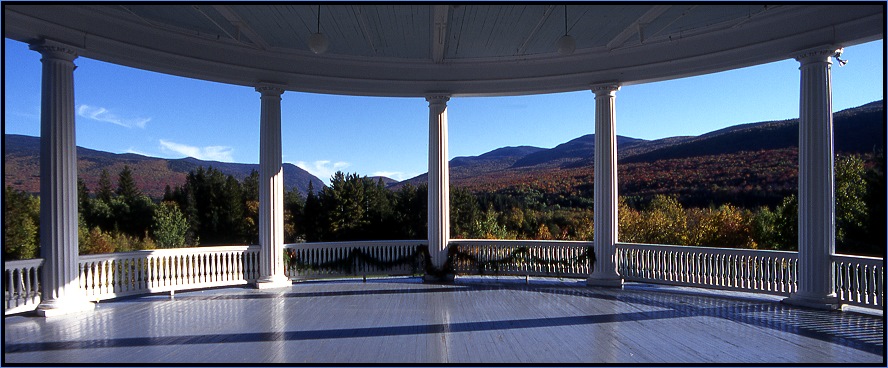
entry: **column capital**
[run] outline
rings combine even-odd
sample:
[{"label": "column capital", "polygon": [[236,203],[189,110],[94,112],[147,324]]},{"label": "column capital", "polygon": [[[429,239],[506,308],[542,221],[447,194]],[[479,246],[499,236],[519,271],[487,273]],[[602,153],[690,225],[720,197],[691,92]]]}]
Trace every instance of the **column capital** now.
[{"label": "column capital", "polygon": [[450,98],[450,95],[442,93],[435,93],[437,94],[433,94],[427,95],[425,99],[429,102],[429,106],[443,104],[441,105],[446,105]]},{"label": "column capital", "polygon": [[56,41],[43,39],[30,44],[29,48],[42,54],[44,58],[58,59],[71,62],[78,57],[78,54],[75,47],[62,43]]},{"label": "column capital", "polygon": [[823,46],[802,51],[795,53],[792,57],[804,65],[816,62],[820,62],[831,63],[830,58],[835,55],[839,51],[843,49],[838,46],[831,45],[827,46]]},{"label": "column capital", "polygon": [[592,85],[590,88],[593,93],[597,96],[604,95],[614,95],[614,93],[620,89],[620,84],[613,82],[611,83],[605,83]]},{"label": "column capital", "polygon": [[260,93],[264,97],[280,97],[284,92],[284,85],[279,84],[267,83],[260,83],[255,86],[255,90]]}]

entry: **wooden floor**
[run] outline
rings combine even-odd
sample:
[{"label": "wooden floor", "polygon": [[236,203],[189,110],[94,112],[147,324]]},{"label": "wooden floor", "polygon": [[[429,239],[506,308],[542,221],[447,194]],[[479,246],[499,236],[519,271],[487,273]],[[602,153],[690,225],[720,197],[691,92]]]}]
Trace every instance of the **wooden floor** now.
[{"label": "wooden floor", "polygon": [[724,293],[630,283],[622,290],[586,287],[579,281],[536,280],[526,285],[523,280],[477,278],[460,278],[452,285],[424,284],[413,278],[341,281],[305,282],[274,291],[232,288],[177,293],[172,301],[168,294],[101,302],[93,313],[47,319],[31,316],[5,317],[4,363],[369,363],[798,363],[868,363],[884,365],[884,316],[846,312],[821,312],[782,305],[773,299],[726,297]]}]

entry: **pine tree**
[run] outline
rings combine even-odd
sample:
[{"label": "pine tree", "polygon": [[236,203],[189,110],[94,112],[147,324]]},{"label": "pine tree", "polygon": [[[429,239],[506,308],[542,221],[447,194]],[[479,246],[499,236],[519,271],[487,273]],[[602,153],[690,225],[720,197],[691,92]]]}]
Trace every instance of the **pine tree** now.
[{"label": "pine tree", "polygon": [[309,180],[307,197],[305,201],[304,212],[304,227],[303,231],[306,241],[311,242],[322,241],[323,233],[320,228],[320,223],[321,211],[320,204],[311,181]]},{"label": "pine tree", "polygon": [[103,169],[100,175],[96,197],[107,204],[110,203],[113,193],[110,179],[110,175],[106,169]]},{"label": "pine tree", "polygon": [[125,166],[119,174],[117,191],[116,193],[123,198],[124,201],[129,204],[135,201],[142,194],[135,182],[132,171],[129,166]]}]

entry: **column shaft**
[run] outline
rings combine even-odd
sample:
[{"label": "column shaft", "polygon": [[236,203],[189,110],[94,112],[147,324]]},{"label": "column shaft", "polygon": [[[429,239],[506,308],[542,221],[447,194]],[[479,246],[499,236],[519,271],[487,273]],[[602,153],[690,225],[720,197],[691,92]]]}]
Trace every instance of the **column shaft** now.
[{"label": "column shaft", "polygon": [[615,248],[618,237],[618,218],[617,151],[615,124],[615,93],[620,87],[615,84],[593,86],[592,90],[595,94],[595,133],[594,166],[594,247],[596,259],[593,270],[587,281],[587,285],[617,287],[622,287],[622,280],[616,270]]},{"label": "column shaft", "polygon": [[40,225],[40,240],[41,256],[44,260],[42,279],[42,301],[38,308],[38,315],[51,316],[93,309],[94,305],[86,300],[85,294],[79,285],[77,171],[74,101],[74,59],[78,56],[72,49],[57,43],[47,41],[32,45],[31,49],[42,53],[41,128],[40,161]]},{"label": "column shaft", "polygon": [[430,96],[426,98],[429,103],[429,119],[428,208],[428,229],[429,251],[433,266],[440,270],[447,261],[447,250],[450,234],[449,179],[448,146],[447,102],[450,96]]},{"label": "column shaft", "polygon": [[283,184],[282,158],[281,119],[281,96],[284,90],[276,86],[263,85],[255,88],[261,95],[260,132],[259,215],[260,275],[256,285],[259,289],[282,287],[292,285],[285,273],[285,268],[283,258],[284,233],[283,228],[283,197],[284,193]]},{"label": "column shaft", "polygon": [[827,48],[804,53],[796,58],[801,63],[799,137],[798,249],[799,255],[799,275],[798,292],[785,300],[790,303],[826,309],[835,309],[839,307],[834,288],[835,283],[831,257],[835,249],[835,211],[832,109],[831,98],[831,58],[837,48]]}]

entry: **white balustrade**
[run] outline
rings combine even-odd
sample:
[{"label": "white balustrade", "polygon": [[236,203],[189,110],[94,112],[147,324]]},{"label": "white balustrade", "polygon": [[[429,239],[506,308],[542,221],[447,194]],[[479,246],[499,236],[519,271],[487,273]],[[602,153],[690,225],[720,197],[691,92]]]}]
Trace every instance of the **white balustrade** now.
[{"label": "white balustrade", "polygon": [[[103,300],[122,296],[188,289],[249,284],[259,278],[259,247],[254,245],[186,248],[89,255],[79,256],[79,284],[90,300]],[[618,243],[615,255],[619,273],[625,280],[783,295],[797,292],[798,260],[796,252],[680,246]],[[457,250],[452,266],[457,274],[490,274],[527,276],[588,277],[591,263],[588,251],[592,242],[459,239],[448,243]],[[370,275],[409,275],[423,272],[423,259],[418,247],[429,244],[424,240],[405,241],[370,241],[286,244],[285,251],[290,261],[287,268],[288,278],[297,279]],[[843,304],[880,308],[885,305],[884,262],[882,258],[842,255],[833,255],[832,261],[836,277],[836,293]],[[5,296],[4,311],[6,315],[34,310],[40,302],[42,259],[5,262],[4,291]]]},{"label": "white balustrade", "polygon": [[836,293],[842,303],[863,306],[883,308],[885,304],[885,294],[884,289],[885,285],[884,262],[883,258],[842,255],[833,255],[832,260],[835,268],[836,284]]},{"label": "white balustrade", "polygon": [[325,242],[285,244],[285,260],[289,260],[286,268],[288,277],[294,280],[314,278],[349,276],[384,275],[408,275],[423,272],[422,264],[423,260],[418,250],[421,245],[428,245],[428,240],[397,240],[393,241],[369,241]]},{"label": "white balustrade", "polygon": [[722,289],[749,291],[769,294],[788,295],[797,290],[798,256],[796,252],[722,248],[618,243],[616,254],[619,274],[626,280]]},{"label": "white balustrade", "polygon": [[450,241],[450,247],[457,247],[457,259],[453,260],[454,271],[458,274],[488,274],[526,276],[548,276],[586,278],[590,271],[592,242],[572,241],[501,240],[460,239]]},{"label": "white balustrade", "polygon": [[5,268],[4,281],[5,293],[4,314],[11,314],[34,310],[41,303],[40,284],[41,268],[43,264],[43,259],[32,259],[26,260],[4,262]]},{"label": "white balustrade", "polygon": [[255,281],[258,276],[258,246],[219,246],[211,247],[185,248],[150,250],[120,253],[85,255],[79,257],[80,285],[90,300],[103,300],[122,296],[189,289],[246,284]]}]

